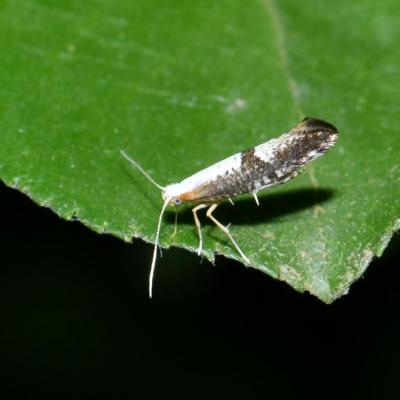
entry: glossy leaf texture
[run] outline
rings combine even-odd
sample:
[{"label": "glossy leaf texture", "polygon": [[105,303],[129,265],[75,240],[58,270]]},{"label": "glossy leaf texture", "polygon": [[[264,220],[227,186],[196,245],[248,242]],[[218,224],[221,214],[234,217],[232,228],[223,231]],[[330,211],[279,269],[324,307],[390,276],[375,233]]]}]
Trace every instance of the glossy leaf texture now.
[{"label": "glossy leaf texture", "polygon": [[[121,158],[120,149],[127,150],[161,185],[176,182],[225,157],[266,141],[290,129],[304,116],[320,117],[336,125],[340,133],[338,144],[325,156],[312,164],[303,175],[284,185],[261,193],[259,208],[251,196],[241,196],[232,207],[229,203],[220,206],[215,214],[224,224],[231,223],[231,231],[254,267],[303,291],[308,291],[328,303],[347,292],[351,283],[361,276],[373,257],[381,255],[392,235],[400,226],[399,212],[400,198],[399,67],[400,55],[398,22],[400,15],[398,2],[394,0],[337,1],[333,2],[280,0],[240,1],[229,0],[184,2],[177,0],[162,0],[121,2],[114,0],[21,0],[0,2],[0,177],[6,183],[24,192],[40,205],[49,207],[63,218],[78,219],[95,231],[115,235],[129,242],[133,237],[152,242],[162,202],[160,192]],[[179,209],[178,230],[174,237],[174,212],[168,212],[162,227],[161,244],[196,250],[198,240],[189,205]],[[205,244],[204,255],[211,260],[218,254],[241,260],[227,238],[201,214]]]}]

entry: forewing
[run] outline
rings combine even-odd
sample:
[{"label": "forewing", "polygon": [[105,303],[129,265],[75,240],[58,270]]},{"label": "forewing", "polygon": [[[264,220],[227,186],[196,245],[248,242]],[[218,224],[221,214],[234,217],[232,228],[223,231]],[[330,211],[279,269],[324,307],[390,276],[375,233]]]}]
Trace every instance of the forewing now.
[{"label": "forewing", "polygon": [[278,139],[273,139],[254,148],[254,152],[253,159],[248,159],[248,170],[254,169],[252,164],[257,166],[257,170],[265,169],[262,179],[263,183],[259,188],[268,187],[277,184],[283,183],[297,175],[302,167],[311,161],[322,155],[331,147],[335,144],[338,134],[337,129],[332,125],[321,120],[309,118],[305,118],[303,121],[289,132],[282,135]]}]

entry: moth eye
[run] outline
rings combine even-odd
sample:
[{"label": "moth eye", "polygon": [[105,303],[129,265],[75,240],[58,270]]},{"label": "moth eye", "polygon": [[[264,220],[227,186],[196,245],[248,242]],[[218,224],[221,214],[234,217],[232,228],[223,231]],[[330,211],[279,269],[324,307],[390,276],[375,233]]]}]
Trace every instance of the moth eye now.
[{"label": "moth eye", "polygon": [[178,198],[176,198],[174,202],[175,202],[176,205],[180,205],[181,204],[181,200]]}]

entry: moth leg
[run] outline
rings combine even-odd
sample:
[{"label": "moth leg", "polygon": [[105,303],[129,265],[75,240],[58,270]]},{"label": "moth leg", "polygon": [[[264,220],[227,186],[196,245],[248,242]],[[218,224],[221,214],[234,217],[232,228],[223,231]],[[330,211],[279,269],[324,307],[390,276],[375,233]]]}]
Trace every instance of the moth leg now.
[{"label": "moth leg", "polygon": [[208,218],[209,218],[226,234],[233,244],[238,252],[247,263],[250,263],[249,259],[247,258],[238,245],[230,233],[228,227],[225,226],[218,221],[212,214],[218,206],[218,204],[212,204],[209,209],[208,209],[206,214]]},{"label": "moth leg", "polygon": [[260,205],[259,202],[257,195],[257,194],[258,193],[254,192],[252,193],[258,207]]},{"label": "moth leg", "polygon": [[229,197],[228,196],[228,200],[231,204],[232,205],[234,206],[234,204],[233,200]]},{"label": "moth leg", "polygon": [[207,207],[208,206],[204,204],[200,204],[198,205],[192,209],[192,211],[195,223],[197,228],[199,239],[199,246],[197,252],[198,255],[201,255],[203,241],[202,240],[201,225],[197,215],[197,211],[199,211],[199,210]]}]

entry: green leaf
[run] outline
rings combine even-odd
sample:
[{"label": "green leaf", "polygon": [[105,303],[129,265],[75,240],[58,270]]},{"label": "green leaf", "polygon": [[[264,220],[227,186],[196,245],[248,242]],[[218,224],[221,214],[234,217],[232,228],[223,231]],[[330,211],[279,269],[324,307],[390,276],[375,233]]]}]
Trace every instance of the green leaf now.
[{"label": "green leaf", "polygon": [[[130,1],[21,0],[0,2],[0,136],[0,177],[8,184],[31,196],[38,204],[50,207],[65,219],[77,218],[95,231],[113,234],[127,241],[134,236],[152,242],[162,202],[159,191],[121,158],[119,149],[126,149],[161,185],[175,182],[227,156],[266,141],[291,128],[304,115],[322,118],[336,125],[340,133],[339,142],[331,152],[310,166],[304,174],[283,186],[263,192],[259,208],[250,196],[242,196],[233,208],[229,203],[220,206],[214,215],[224,223],[232,222],[231,231],[254,267],[288,283],[300,291],[308,291],[328,303],[345,293],[352,282],[362,275],[374,255],[381,255],[393,232],[400,227],[399,211],[400,137],[398,130],[400,40],[398,26],[399,8],[397,0],[351,2],[340,0],[334,2],[253,0],[245,2],[227,0],[184,2],[177,0]],[[179,213],[177,236],[173,237],[174,212],[167,213],[162,229],[161,243],[196,250],[198,240],[190,209],[184,207]],[[215,252],[239,260],[238,254],[224,235],[202,215],[206,257],[212,260]]]}]

